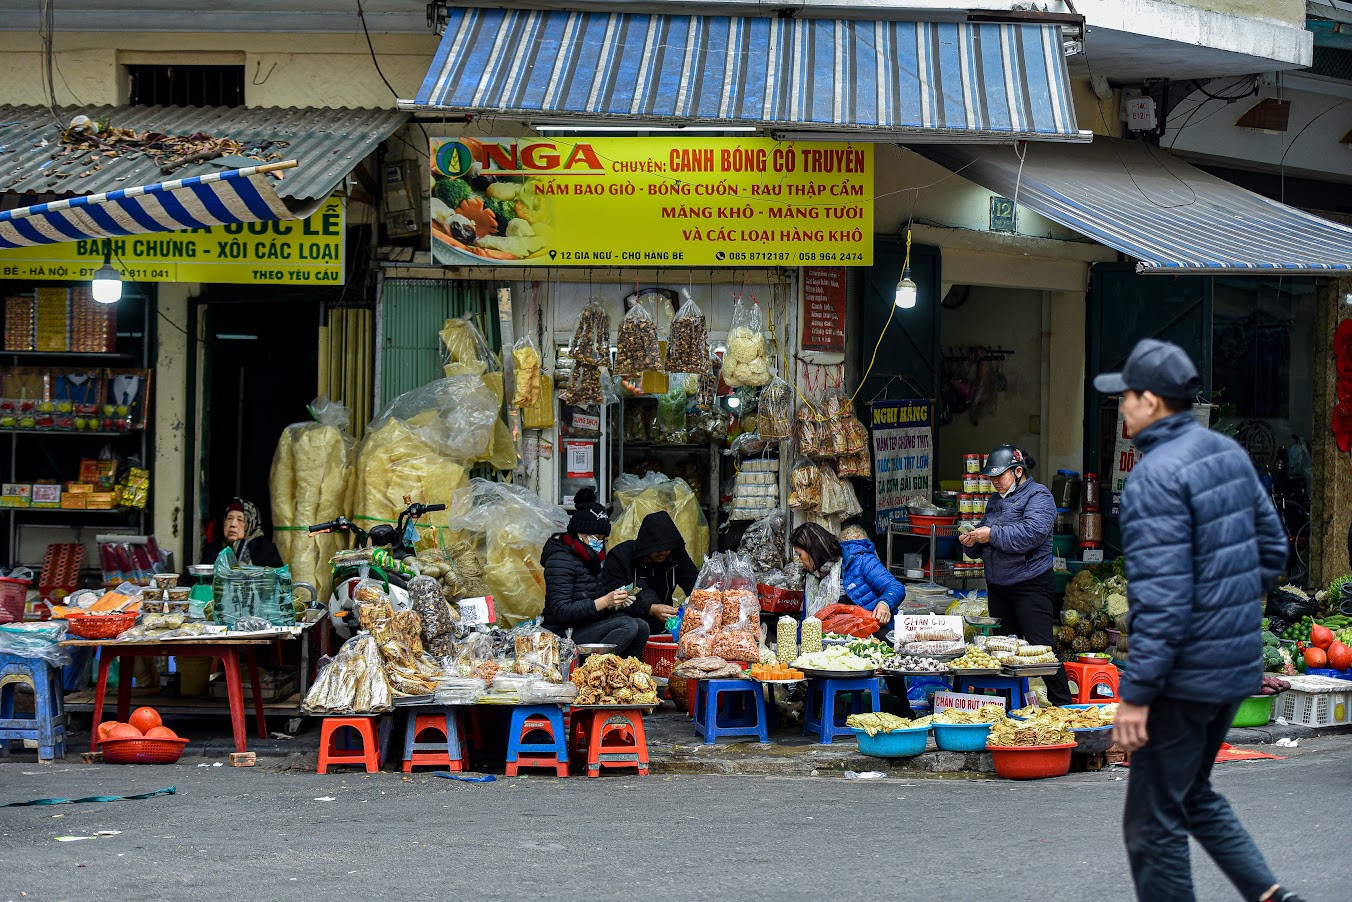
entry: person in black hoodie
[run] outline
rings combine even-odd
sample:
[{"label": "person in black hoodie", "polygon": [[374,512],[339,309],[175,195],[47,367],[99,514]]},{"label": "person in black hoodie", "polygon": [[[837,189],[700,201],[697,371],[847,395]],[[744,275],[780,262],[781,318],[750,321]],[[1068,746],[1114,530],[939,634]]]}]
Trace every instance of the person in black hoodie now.
[{"label": "person in black hoodie", "polygon": [[569,522],[567,532],[553,535],[545,544],[540,557],[545,579],[544,627],[561,636],[571,627],[573,642],[577,644],[612,644],[618,656],[640,656],[650,635],[646,620],[628,614],[625,608],[631,604],[628,594],[621,589],[604,590],[599,578],[605,558],[604,539],[610,532],[610,520],[603,506],[597,503],[594,489],[584,488],[575,495],[575,511]]},{"label": "person in black hoodie", "polygon": [[684,539],[669,514],[663,510],[647,515],[642,521],[636,538],[619,544],[610,549],[601,571],[601,587],[606,590],[631,586],[637,588],[637,600],[626,611],[633,616],[645,620],[651,632],[664,632],[667,619],[676,615],[677,610],[673,603],[674,590],[679,587],[689,596],[699,574],[685,547]]}]

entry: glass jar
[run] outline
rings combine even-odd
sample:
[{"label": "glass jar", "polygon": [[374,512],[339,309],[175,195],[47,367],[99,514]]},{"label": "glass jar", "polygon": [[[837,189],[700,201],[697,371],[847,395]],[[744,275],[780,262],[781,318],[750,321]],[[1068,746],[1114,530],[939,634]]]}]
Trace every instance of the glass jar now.
[{"label": "glass jar", "polygon": [[970,453],[964,455],[964,469],[965,473],[974,475],[978,474],[982,466],[981,457],[980,453]]},{"label": "glass jar", "polygon": [[1102,514],[1095,511],[1087,511],[1080,514],[1080,532],[1079,537],[1082,545],[1097,546],[1102,540]]},{"label": "glass jar", "polygon": [[1083,506],[1086,511],[1097,511],[1100,506],[1100,481],[1097,473],[1085,473],[1083,484]]},{"label": "glass jar", "polygon": [[1067,470],[1058,470],[1052,484],[1052,492],[1057,509],[1075,510],[1079,505],[1081,490],[1081,480],[1078,472]]},{"label": "glass jar", "polygon": [[1077,536],[1076,524],[1076,520],[1073,512],[1064,508],[1058,508],[1054,523],[1054,527],[1053,531],[1054,535],[1062,535]]}]

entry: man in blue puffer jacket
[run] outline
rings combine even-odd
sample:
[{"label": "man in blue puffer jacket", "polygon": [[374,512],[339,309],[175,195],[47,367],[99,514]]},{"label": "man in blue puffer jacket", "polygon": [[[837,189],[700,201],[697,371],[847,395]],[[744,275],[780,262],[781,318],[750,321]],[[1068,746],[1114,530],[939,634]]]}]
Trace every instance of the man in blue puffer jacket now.
[{"label": "man in blue puffer jacket", "polygon": [[1246,899],[1298,902],[1298,896],[1281,888],[1227,802],[1210,786],[1210,769],[1241,701],[1260,690],[1262,594],[1276,582],[1288,557],[1283,527],[1261,486],[1247,454],[1235,441],[1199,425],[1189,403],[1201,384],[1196,369],[1181,347],[1149,338],[1138,343],[1120,373],[1101,374],[1093,383],[1100,392],[1118,395],[1125,426],[1144,456],[1130,475],[1121,497],[1121,520],[1129,588],[1129,661],[1121,682],[1114,738],[1133,755],[1124,813],[1124,833],[1138,899],[1193,900],[1188,835],[1192,834]]}]

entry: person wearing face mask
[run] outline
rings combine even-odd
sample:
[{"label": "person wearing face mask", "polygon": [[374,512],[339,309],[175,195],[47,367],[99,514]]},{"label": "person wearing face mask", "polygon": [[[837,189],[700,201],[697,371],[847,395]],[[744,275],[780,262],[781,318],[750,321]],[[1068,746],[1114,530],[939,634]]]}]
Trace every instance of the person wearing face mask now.
[{"label": "person wearing face mask", "polygon": [[[989,499],[986,512],[978,527],[958,538],[968,552],[984,559],[990,616],[1000,619],[1002,633],[1019,636],[1034,645],[1053,646],[1054,588],[1052,538],[1056,509],[1051,491],[1027,476],[1036,463],[1019,449],[1006,443],[993,450],[980,474],[990,477],[998,495]],[[1055,674],[1044,678],[1050,703],[1059,706],[1072,702],[1065,671],[1059,668]]]},{"label": "person wearing face mask", "polygon": [[545,601],[542,622],[544,627],[561,636],[571,629],[573,642],[577,644],[610,644],[616,646],[613,653],[622,656],[639,656],[648,641],[649,629],[645,619],[632,616],[624,609],[632,602],[624,589],[603,591],[600,576],[605,556],[604,543],[612,528],[605,507],[597,503],[595,490],[584,488],[574,498],[575,511],[569,521],[567,532],[555,534],[545,544],[540,557],[545,579]]},{"label": "person wearing face mask", "polygon": [[684,539],[670,515],[664,511],[656,511],[644,517],[634,540],[619,543],[609,550],[601,573],[602,588],[609,589],[633,586],[637,593],[634,605],[627,610],[631,615],[645,619],[653,633],[664,632],[666,621],[677,614],[673,593],[679,588],[689,597],[698,576],[698,570],[686,549]]}]

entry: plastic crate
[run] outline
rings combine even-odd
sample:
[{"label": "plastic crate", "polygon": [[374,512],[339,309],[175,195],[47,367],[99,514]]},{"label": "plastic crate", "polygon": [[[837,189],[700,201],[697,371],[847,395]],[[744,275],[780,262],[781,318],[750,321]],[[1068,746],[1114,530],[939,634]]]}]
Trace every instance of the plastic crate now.
[{"label": "plastic crate", "polygon": [[[1326,727],[1352,723],[1352,691],[1343,691],[1328,689],[1310,692],[1293,689],[1278,694],[1273,717],[1282,718],[1289,724],[1313,727]],[[1340,680],[1336,682],[1352,685]]]},{"label": "plastic crate", "polygon": [[677,643],[650,638],[643,650],[641,657],[642,661],[652,667],[654,677],[670,677],[676,662]]}]

